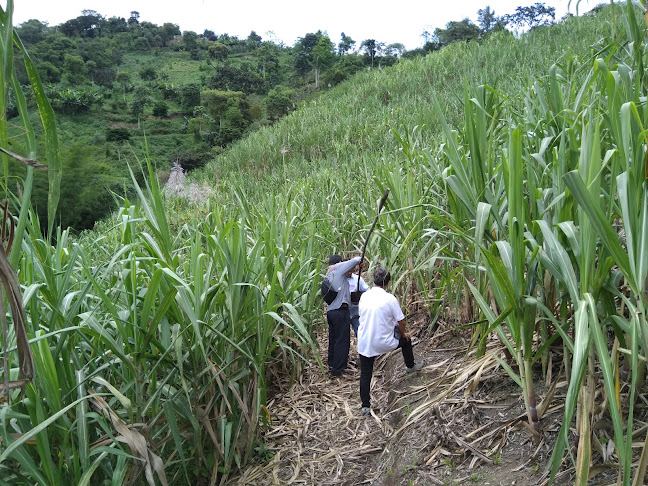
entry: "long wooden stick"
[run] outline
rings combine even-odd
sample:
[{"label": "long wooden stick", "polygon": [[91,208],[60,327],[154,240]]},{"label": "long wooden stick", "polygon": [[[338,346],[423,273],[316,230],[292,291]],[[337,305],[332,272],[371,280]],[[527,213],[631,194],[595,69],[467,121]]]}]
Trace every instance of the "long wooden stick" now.
[{"label": "long wooden stick", "polygon": [[[377,213],[370,229],[365,240],[362,251],[360,265],[362,265],[366,249],[370,236],[374,229],[377,223],[378,218],[383,207],[389,194],[389,189],[387,189],[381,199],[379,203]],[[361,270],[358,273],[358,279],[356,288],[356,292],[360,292],[360,286]]]}]

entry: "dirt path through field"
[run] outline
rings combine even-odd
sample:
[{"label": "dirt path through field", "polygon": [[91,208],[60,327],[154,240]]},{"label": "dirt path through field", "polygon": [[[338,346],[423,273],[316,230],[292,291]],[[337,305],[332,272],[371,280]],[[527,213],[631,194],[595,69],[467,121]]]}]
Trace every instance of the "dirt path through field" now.
[{"label": "dirt path through field", "polygon": [[[272,485],[431,485],[444,484],[537,485],[546,483],[545,468],[560,422],[563,407],[552,404],[561,388],[540,388],[540,404],[545,414],[545,427],[541,437],[535,437],[524,426],[525,416],[521,392],[490,354],[498,351],[496,342],[490,343],[488,356],[477,360],[472,352],[466,356],[467,338],[442,329],[433,337],[426,335],[424,329],[428,328],[425,316],[419,316],[418,322],[412,324],[415,359],[426,359],[427,366],[414,376],[406,374],[399,349],[377,359],[372,384],[372,416],[366,417],[360,413],[359,374],[354,337],[350,354],[351,370],[341,378],[332,379],[316,365],[307,367],[299,381],[269,402],[268,407],[272,419],[263,436],[265,450],[261,451],[259,463],[248,467],[229,484]],[[319,339],[321,355],[326,355],[327,343],[325,334]],[[571,484],[572,478],[568,471],[555,484]],[[550,402],[541,402],[546,395]]]}]

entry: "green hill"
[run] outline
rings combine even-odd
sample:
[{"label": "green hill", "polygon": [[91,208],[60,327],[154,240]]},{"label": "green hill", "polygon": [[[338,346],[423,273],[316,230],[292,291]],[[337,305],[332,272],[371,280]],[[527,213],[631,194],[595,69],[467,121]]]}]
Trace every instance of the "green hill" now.
[{"label": "green hill", "polygon": [[[326,63],[316,69],[329,86],[339,83],[363,67],[364,58],[358,54],[335,55],[333,42],[321,32],[307,34],[293,48],[264,40],[253,32],[245,39],[206,31],[200,35],[190,31],[180,32],[179,26],[169,23],[159,26],[132,16],[128,20],[117,17],[106,18],[94,11],[86,10],[78,17],[53,28],[33,18],[15,28],[38,72],[55,112],[64,169],[79,178],[92,180],[97,192],[80,192],[64,186],[57,219],[62,227],[70,227],[77,232],[87,229],[118,207],[109,193],[133,195],[126,162],[144,158],[147,150],[163,172],[180,163],[186,171],[202,166],[225,147],[261,126],[268,125],[295,108],[301,100],[320,89],[313,75],[311,51],[320,39],[326,48]],[[47,202],[47,176],[36,174],[33,203],[40,217],[46,220]],[[20,153],[21,124],[19,120],[9,124],[9,140]],[[26,101],[32,113],[32,124],[38,126],[37,99],[27,90]],[[18,62],[16,66],[17,82],[29,84],[29,73],[25,66]],[[19,117],[17,103],[10,90],[7,112],[9,118]],[[380,58],[387,64],[397,61],[394,55],[384,55]],[[11,174],[25,174],[20,165],[12,165]]]},{"label": "green hill", "polygon": [[[561,359],[569,371],[564,424],[555,444],[554,468],[560,467],[575,409],[585,435],[601,406],[613,424],[619,469],[628,482],[632,476],[633,404],[645,348],[646,206],[645,167],[645,23],[632,9],[612,6],[591,15],[532,30],[518,39],[503,31],[480,43],[454,43],[421,59],[405,60],[390,68],[365,72],[306,101],[299,110],[233,144],[191,177],[173,168],[165,185],[160,184],[156,156],[142,157],[133,177],[136,194],[120,201],[122,208],[91,231],[74,238],[59,229],[54,245],[41,232],[37,217],[22,208],[10,257],[21,283],[26,317],[23,325],[13,306],[4,380],[30,378],[29,354],[19,337],[31,338],[34,381],[25,386],[25,397],[15,388],[1,409],[0,475],[7,484],[121,483],[140,480],[187,484],[224,483],[233,472],[265,456],[258,429],[274,415],[267,398],[299,375],[303,360],[319,361],[313,330],[323,321],[318,285],[329,253],[357,254],[382,194],[390,189],[387,207],[366,252],[371,269],[383,264],[395,275],[393,290],[407,304],[428,314],[431,322],[464,306],[478,351],[483,354],[485,336],[494,332],[512,357],[497,356],[524,398],[530,429],[538,429],[534,376]],[[580,477],[587,477],[592,444],[586,439],[577,456]],[[579,394],[584,377],[601,390],[600,395]],[[621,393],[615,384],[622,367],[631,378]],[[548,358],[559,342],[561,358]],[[151,148],[159,141],[152,135],[146,139]]]}]

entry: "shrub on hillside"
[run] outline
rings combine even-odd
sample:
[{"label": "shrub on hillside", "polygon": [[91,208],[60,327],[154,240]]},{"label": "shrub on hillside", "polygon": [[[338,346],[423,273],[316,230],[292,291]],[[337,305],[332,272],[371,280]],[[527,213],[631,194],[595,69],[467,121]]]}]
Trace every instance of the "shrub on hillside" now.
[{"label": "shrub on hillside", "polygon": [[192,83],[183,86],[179,88],[180,98],[180,102],[183,110],[187,113],[192,113],[195,106],[199,106],[201,102],[201,86],[196,83]]},{"label": "shrub on hillside", "polygon": [[364,62],[362,57],[354,55],[349,55],[345,56],[342,56],[323,76],[324,85],[329,85],[333,86],[338,84],[352,76],[364,68]]},{"label": "shrub on hillside", "polygon": [[168,114],[168,106],[166,102],[162,101],[159,101],[154,104],[152,113],[156,117],[162,118],[167,116]]},{"label": "shrub on hillside", "polygon": [[139,73],[140,78],[145,81],[154,81],[158,76],[157,72],[154,67],[150,66],[141,69]]},{"label": "shrub on hillside", "polygon": [[169,157],[169,161],[173,164],[177,163],[183,167],[187,172],[197,168],[203,167],[212,157],[212,153],[207,150],[199,150],[197,149],[174,153]]},{"label": "shrub on hillside", "polygon": [[142,51],[150,49],[150,44],[147,38],[145,37],[137,37],[139,38],[135,39],[134,44],[135,49]]},{"label": "shrub on hillside", "polygon": [[168,83],[164,83],[166,84],[162,84],[157,88],[161,91],[162,97],[166,100],[178,100],[179,96],[179,91],[177,87]]},{"label": "shrub on hillside", "polygon": [[103,68],[99,68],[94,71],[91,76],[93,82],[101,86],[112,88],[112,86],[116,76],[116,72],[112,68],[104,67]]},{"label": "shrub on hillside", "polygon": [[60,90],[53,90],[50,96],[50,101],[54,110],[60,113],[68,115],[75,115],[88,112],[94,104],[103,101],[103,96],[97,90],[88,88],[75,89],[71,88]]},{"label": "shrub on hillside", "polygon": [[38,63],[38,71],[40,74],[42,81],[46,82],[55,83],[59,82],[61,78],[61,74],[60,70],[52,63],[47,61],[42,62]]},{"label": "shrub on hillside", "polygon": [[253,105],[249,107],[249,115],[252,120],[260,120],[263,115],[263,109],[260,105],[256,104]]},{"label": "shrub on hillside", "polygon": [[278,85],[269,91],[265,101],[267,114],[269,119],[274,120],[286,115],[290,110],[294,108],[295,91],[282,85]]},{"label": "shrub on hillside", "polygon": [[113,112],[121,112],[125,111],[128,107],[128,106],[127,102],[121,99],[113,99],[110,103],[110,107]]},{"label": "shrub on hillside", "polygon": [[109,142],[113,141],[114,142],[119,142],[126,141],[130,139],[130,134],[128,129],[120,127],[115,127],[113,128],[108,128],[106,131],[106,141]]},{"label": "shrub on hillside", "polygon": [[226,64],[218,67],[216,74],[209,80],[209,86],[211,89],[227,91],[240,91],[247,94],[256,93],[263,93],[266,89],[264,80],[258,72],[249,69],[248,64],[243,64],[242,68]]}]

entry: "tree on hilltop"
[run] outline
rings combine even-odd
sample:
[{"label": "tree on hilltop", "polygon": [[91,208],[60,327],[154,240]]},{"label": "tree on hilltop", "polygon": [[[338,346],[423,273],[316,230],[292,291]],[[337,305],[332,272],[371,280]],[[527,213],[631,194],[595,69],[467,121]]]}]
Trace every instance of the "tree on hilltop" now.
[{"label": "tree on hilltop", "polygon": [[218,40],[218,36],[211,30],[205,29],[201,37],[209,41],[213,42]]},{"label": "tree on hilltop", "polygon": [[299,38],[294,48],[295,56],[295,68],[302,76],[311,70],[314,70],[316,89],[318,86],[321,72],[333,62],[334,56],[333,50],[334,46],[332,42],[328,36],[320,30],[316,33],[308,33],[303,38]]},{"label": "tree on hilltop", "polygon": [[186,51],[192,51],[198,48],[198,34],[193,31],[184,31],[182,34],[183,43]]},{"label": "tree on hilltop", "polygon": [[517,7],[514,14],[506,16],[506,23],[519,27],[527,27],[530,29],[541,26],[545,26],[552,25],[555,20],[555,8],[546,6],[544,3],[535,3],[534,5],[523,7]]},{"label": "tree on hilltop", "polygon": [[274,43],[266,41],[262,43],[261,47],[257,49],[256,54],[260,62],[260,66],[263,79],[266,80],[267,71],[273,74],[277,72],[279,67],[279,47]]},{"label": "tree on hilltop", "polygon": [[50,30],[47,23],[40,22],[39,20],[31,19],[18,25],[15,29],[22,41],[26,44],[35,44],[45,39]]},{"label": "tree on hilltop", "polygon": [[139,26],[139,19],[140,15],[139,12],[135,11],[131,11],[129,19],[128,18],[127,22],[130,28],[131,27]]},{"label": "tree on hilltop", "polygon": [[94,10],[83,10],[81,16],[71,19],[60,25],[60,31],[68,37],[76,37],[91,38],[101,36],[101,29],[103,21],[103,17]]},{"label": "tree on hilltop", "polygon": [[405,48],[404,44],[400,43],[390,43],[392,44],[388,44],[385,48],[385,55],[390,56],[397,57],[401,57],[404,52],[405,52]]},{"label": "tree on hilltop", "polygon": [[103,22],[102,33],[103,36],[109,36],[114,38],[115,35],[128,32],[128,25],[126,19],[122,17],[111,17]]},{"label": "tree on hilltop", "polygon": [[452,21],[446,24],[446,29],[435,29],[434,34],[442,46],[446,46],[453,42],[463,41],[467,42],[473,40],[479,40],[482,32],[480,28],[467,18],[466,18],[461,21]]},{"label": "tree on hilltop", "polygon": [[492,10],[490,6],[486,6],[486,8],[478,10],[478,23],[483,32],[489,32],[493,30],[497,24],[498,20],[495,14],[494,10]]},{"label": "tree on hilltop", "polygon": [[346,55],[349,51],[353,49],[356,43],[351,37],[342,32],[341,35],[341,40],[338,46],[338,55]]},{"label": "tree on hilltop", "polygon": [[168,42],[175,38],[177,36],[181,35],[180,27],[176,24],[170,23],[165,23],[160,27],[158,28],[158,32],[161,38],[162,44],[166,46]]},{"label": "tree on hilltop", "polygon": [[314,70],[315,76],[315,87],[318,88],[321,71],[327,67],[333,62],[334,56],[334,51],[333,53],[334,46],[329,37],[324,35],[320,37],[317,43],[314,47],[311,54],[311,64]]},{"label": "tree on hilltop", "polygon": [[246,40],[246,42],[251,49],[255,49],[260,47],[261,46],[262,38],[261,36],[257,34],[254,30],[252,30]]},{"label": "tree on hilltop", "polygon": [[370,57],[371,61],[371,68],[375,67],[374,66],[374,61],[375,57],[381,53],[385,45],[384,43],[378,42],[374,39],[366,39],[362,41],[360,47],[360,51],[364,51]]}]

